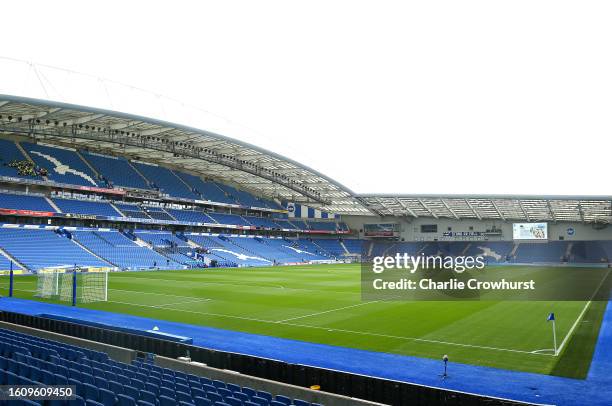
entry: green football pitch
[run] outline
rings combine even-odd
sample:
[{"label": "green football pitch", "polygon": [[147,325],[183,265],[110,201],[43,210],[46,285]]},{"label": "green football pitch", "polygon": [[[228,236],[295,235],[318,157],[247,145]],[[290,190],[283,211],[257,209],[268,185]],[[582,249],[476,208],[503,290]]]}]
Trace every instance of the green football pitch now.
[{"label": "green football pitch", "polygon": [[[79,305],[87,308],[305,341],[398,354],[439,359],[446,353],[455,362],[532,372],[584,378],[589,366],[606,302],[572,301],[568,302],[472,301],[432,302],[362,301],[360,291],[360,266],[355,264],[305,266],[110,273],[108,301]],[[35,299],[36,279],[33,275],[15,277],[15,297]],[[559,354],[554,356],[551,326],[545,319],[550,312],[555,312]],[[7,295],[7,277],[1,277],[0,295]]]}]

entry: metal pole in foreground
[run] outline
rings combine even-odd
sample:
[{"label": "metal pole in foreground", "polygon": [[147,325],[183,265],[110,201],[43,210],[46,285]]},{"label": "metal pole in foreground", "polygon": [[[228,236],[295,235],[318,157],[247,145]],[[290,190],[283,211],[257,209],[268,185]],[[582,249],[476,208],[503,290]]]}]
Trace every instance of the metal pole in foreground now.
[{"label": "metal pole in foreground", "polygon": [[14,279],[13,262],[11,259],[10,264],[9,283],[9,297],[13,297]]},{"label": "metal pole in foreground", "polygon": [[72,288],[72,306],[76,306],[77,298],[77,268],[75,263],[72,283],[73,290]]},{"label": "metal pole in foreground", "polygon": [[448,377],[447,370],[448,359],[448,355],[445,354],[442,359],[444,363],[444,372],[442,376],[441,375],[442,379],[446,379]]}]

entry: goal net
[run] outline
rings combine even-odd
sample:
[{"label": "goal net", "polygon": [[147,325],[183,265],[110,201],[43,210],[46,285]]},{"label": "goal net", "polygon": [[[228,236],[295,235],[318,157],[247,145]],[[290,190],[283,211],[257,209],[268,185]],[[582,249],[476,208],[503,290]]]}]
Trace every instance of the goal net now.
[{"label": "goal net", "polygon": [[86,303],[103,301],[107,301],[108,297],[108,272],[79,272],[70,271],[64,272],[52,271],[38,272],[37,291],[38,297],[68,302]]},{"label": "goal net", "polygon": [[53,298],[59,295],[59,279],[60,273],[54,271],[49,272],[42,272],[38,273],[37,284],[36,296],[42,298]]},{"label": "goal net", "polygon": [[77,294],[78,292],[77,302],[84,303],[106,301],[108,300],[108,272],[94,272],[92,273],[81,273],[80,283],[77,283]]}]

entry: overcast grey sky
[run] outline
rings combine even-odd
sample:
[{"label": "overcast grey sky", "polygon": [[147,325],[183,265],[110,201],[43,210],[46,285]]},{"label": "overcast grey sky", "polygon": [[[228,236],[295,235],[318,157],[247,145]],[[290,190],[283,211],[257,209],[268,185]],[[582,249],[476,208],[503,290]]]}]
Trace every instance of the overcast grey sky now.
[{"label": "overcast grey sky", "polygon": [[[140,2],[107,0],[98,2],[22,1],[3,4],[1,56],[57,66],[121,82],[163,94],[232,121],[224,134],[262,146],[313,167],[358,192],[434,193],[612,194],[609,180],[612,125],[612,51],[612,3],[604,1],[424,1],[307,1]],[[58,82],[46,93],[28,79],[27,65],[0,70],[0,91],[52,97],[62,93],[66,101],[110,108],[122,106],[84,87]],[[146,114],[146,105],[134,99],[127,112]],[[152,108],[149,114],[165,120],[164,114]],[[73,87],[70,92],[61,92],[62,86]]]}]

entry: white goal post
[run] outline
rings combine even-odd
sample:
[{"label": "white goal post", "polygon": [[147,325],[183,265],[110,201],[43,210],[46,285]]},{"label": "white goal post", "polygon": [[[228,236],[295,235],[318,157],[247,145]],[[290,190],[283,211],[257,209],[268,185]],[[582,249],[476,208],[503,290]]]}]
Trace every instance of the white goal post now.
[{"label": "white goal post", "polygon": [[49,269],[39,271],[37,275],[37,297],[75,303],[87,303],[104,301],[108,301],[108,271],[96,271],[92,272],[82,271],[78,270],[67,270]]}]

